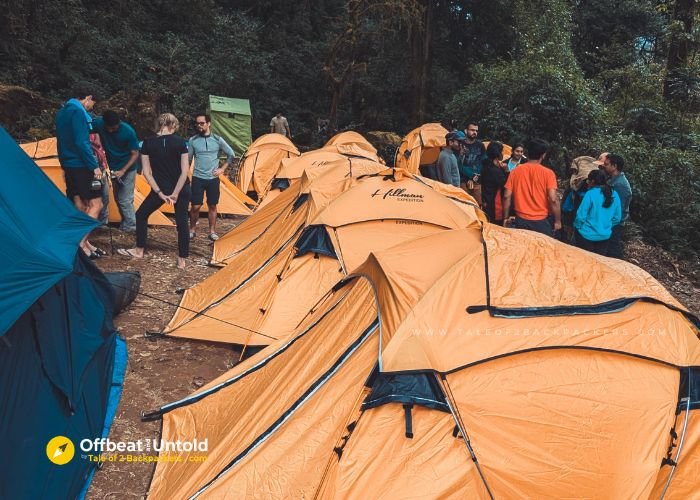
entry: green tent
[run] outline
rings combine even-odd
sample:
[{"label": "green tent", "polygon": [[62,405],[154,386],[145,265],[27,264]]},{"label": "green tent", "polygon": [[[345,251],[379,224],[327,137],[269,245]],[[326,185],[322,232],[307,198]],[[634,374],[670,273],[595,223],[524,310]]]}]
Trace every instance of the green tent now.
[{"label": "green tent", "polygon": [[236,156],[242,156],[252,141],[251,115],[250,102],[246,99],[231,98],[209,95],[209,101],[208,112],[211,118],[211,127],[212,133],[221,136],[234,150]]}]

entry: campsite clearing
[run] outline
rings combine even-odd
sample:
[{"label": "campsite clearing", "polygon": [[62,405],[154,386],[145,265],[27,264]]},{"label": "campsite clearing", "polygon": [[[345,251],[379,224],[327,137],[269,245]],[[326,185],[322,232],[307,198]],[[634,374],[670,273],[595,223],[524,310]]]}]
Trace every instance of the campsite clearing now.
[{"label": "campsite clearing", "polygon": [[[129,358],[124,390],[110,438],[116,441],[128,441],[159,438],[161,421],[141,422],[141,412],[151,410],[187,395],[224,372],[236,362],[239,353],[230,346],[175,338],[145,337],[144,331],[157,331],[169,321],[181,296],[175,290],[197,284],[217,270],[206,265],[211,253],[211,242],[199,235],[192,241],[190,265],[183,273],[174,266],[176,241],[175,230],[167,227],[149,228],[150,256],[143,260],[128,260],[118,256],[108,256],[97,261],[97,266],[106,271],[137,270],[142,273],[142,293],[127,310],[115,319],[116,325],[127,342]],[[628,244],[628,259],[646,270],[662,283],[676,298],[696,314],[700,313],[700,268],[696,262],[678,261],[666,252],[638,241]],[[141,498],[145,495],[154,469],[154,463],[107,463],[95,474],[87,499]],[[101,249],[110,250],[110,240],[114,249],[131,246],[134,237],[112,230],[100,229],[93,240]],[[225,218],[219,222],[222,234],[240,222],[240,218]],[[201,221],[202,230],[206,223]]]}]

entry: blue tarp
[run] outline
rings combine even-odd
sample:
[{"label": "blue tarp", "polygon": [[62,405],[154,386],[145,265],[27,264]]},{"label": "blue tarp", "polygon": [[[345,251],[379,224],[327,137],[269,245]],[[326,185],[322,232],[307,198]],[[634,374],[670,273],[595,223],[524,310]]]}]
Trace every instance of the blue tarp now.
[{"label": "blue tarp", "polygon": [[[79,251],[78,244],[83,235],[97,225],[97,221],[77,211],[4,131],[0,128],[0,162],[3,178],[0,188],[0,257],[4,261],[0,269],[0,439],[4,451],[0,455],[0,498],[77,498],[85,488],[97,465],[81,457],[80,440],[103,438],[115,414],[125,367],[125,351],[117,349],[119,340],[112,324],[112,289],[102,273]],[[75,457],[65,465],[55,465],[47,457],[47,443],[55,436],[69,437],[75,447]]]},{"label": "blue tarp", "polygon": [[4,130],[0,126],[0,173],[2,177],[0,184],[0,302],[0,337],[4,334],[26,309],[51,286],[72,271],[78,244],[83,236],[99,224],[96,220],[77,210]]}]

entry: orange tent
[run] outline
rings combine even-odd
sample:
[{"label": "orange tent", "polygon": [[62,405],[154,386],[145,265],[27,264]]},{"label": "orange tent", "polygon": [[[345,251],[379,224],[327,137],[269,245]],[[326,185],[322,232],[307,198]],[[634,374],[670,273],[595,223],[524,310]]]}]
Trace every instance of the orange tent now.
[{"label": "orange tent", "polygon": [[[288,188],[298,182],[307,168],[320,168],[338,162],[346,162],[348,157],[336,152],[322,149],[305,152],[298,157],[293,157],[282,160],[280,167],[271,182],[270,188],[266,195],[258,206],[258,210],[276,198],[281,193]],[[350,161],[354,160],[350,157]]]},{"label": "orange tent", "polygon": [[271,133],[263,135],[254,141],[241,159],[236,185],[244,193],[255,192],[258,201],[262,200],[269,190],[272,181],[280,167],[283,159],[297,157],[301,154],[293,143],[282,134]]},{"label": "orange tent", "polygon": [[419,180],[399,171],[387,170],[381,173],[352,180],[345,185],[324,183],[320,180],[311,184],[306,212],[300,210],[287,215],[284,228],[269,233],[245,255],[240,255],[221,270],[185,292],[179,308],[165,330],[169,335],[197,339],[240,344],[267,345],[271,340],[287,337],[319,299],[341,278],[364,261],[370,252],[446,229],[462,228],[481,224],[483,217],[475,205],[449,199]]},{"label": "orange tent", "polygon": [[[512,154],[512,147],[506,143],[502,143],[503,145],[503,159],[509,158]],[[483,144],[485,148],[487,148],[491,141],[483,141]]]},{"label": "orange tent", "polygon": [[594,255],[538,234],[488,225],[438,233],[372,254],[353,276],[337,284],[288,339],[277,341],[186,398],[165,406],[145,417],[163,417],[162,438],[167,441],[207,440],[206,462],[197,459],[198,452],[163,452],[150,487],[149,498],[570,498],[660,498],[695,498],[700,468],[700,344],[697,317],[691,315],[651,276],[631,264]]},{"label": "orange tent", "polygon": [[[66,187],[63,172],[58,159],[56,138],[49,138],[38,142],[22,144],[20,146],[36,163],[60,190],[65,193]],[[170,226],[174,225],[160,210],[156,210],[149,218],[148,223],[151,225],[166,225]],[[116,223],[121,222],[121,216],[118,208],[112,196],[110,196],[108,214],[109,222]],[[149,192],[150,188],[144,190],[142,186],[140,188],[137,181],[134,192],[134,204],[135,208],[139,207]]]},{"label": "orange tent", "polygon": [[[223,175],[219,177],[220,181],[220,198],[217,207],[217,213],[223,215],[235,215],[246,216],[252,213],[251,207],[255,207],[255,201],[251,199],[236,187],[229,179]],[[136,179],[136,185],[141,192],[148,194],[151,188],[146,179],[143,175],[139,174]],[[159,210],[165,213],[174,214],[174,205],[164,204]],[[205,199],[200,212],[205,214],[208,210]]]},{"label": "orange tent", "polygon": [[283,191],[299,179],[308,166],[323,166],[335,160],[339,160],[343,157],[353,160],[366,159],[384,164],[379,157],[375,148],[362,136],[355,132],[349,131],[340,133],[331,138],[323,148],[307,152],[298,157],[290,157],[281,161],[281,165],[271,181],[269,190],[259,204],[258,209],[269,203]]},{"label": "orange tent", "polygon": [[[274,189],[270,191],[254,215],[243,222],[215,243],[212,259],[212,265],[224,264],[236,254],[241,248],[246,246],[268,228],[273,221],[279,220],[282,226],[292,210],[298,196],[308,194],[308,187],[312,180],[328,172],[329,174],[325,181],[331,184],[342,182],[348,178],[378,172],[387,167],[372,161],[360,158],[351,158],[333,153],[314,151],[295,158],[284,160],[279,175],[285,175],[290,177],[277,179],[287,181],[276,194]],[[305,180],[303,191],[301,184],[302,176]]]},{"label": "orange tent", "polygon": [[448,132],[440,123],[427,123],[413,130],[406,135],[397,151],[395,159],[395,167],[404,169],[412,173],[419,173],[419,166],[432,164],[437,161],[441,148],[445,146],[445,137]]},{"label": "orange tent", "polygon": [[336,152],[351,157],[360,157],[370,159],[378,162],[382,162],[377,153],[376,148],[359,133],[352,131],[345,131],[337,134],[330,139],[321,150]]}]

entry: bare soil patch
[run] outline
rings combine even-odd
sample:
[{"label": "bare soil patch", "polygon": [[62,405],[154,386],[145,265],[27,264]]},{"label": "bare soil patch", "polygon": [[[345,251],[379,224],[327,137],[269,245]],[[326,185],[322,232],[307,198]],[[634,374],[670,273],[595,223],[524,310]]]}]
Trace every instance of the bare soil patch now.
[{"label": "bare soil patch", "polygon": [[[142,279],[140,294],[127,310],[115,318],[115,326],[127,343],[129,358],[121,400],[109,438],[115,441],[132,441],[159,438],[161,421],[145,422],[141,421],[141,412],[156,409],[165,404],[184,397],[233,366],[238,360],[239,352],[228,345],[157,336],[145,336],[145,332],[159,332],[170,320],[182,296],[176,290],[191,287],[217,270],[207,265],[212,253],[212,243],[206,236],[206,220],[202,219],[198,224],[199,234],[191,242],[190,257],[187,268],[183,271],[176,268],[176,232],[174,227],[149,228],[149,247],[145,259],[130,259],[115,254],[117,248],[131,248],[134,244],[134,236],[115,229],[99,228],[91,239],[94,244],[111,254],[94,262],[104,271],[140,271]],[[142,498],[146,494],[154,468],[154,464],[107,462],[96,472],[87,499],[111,499]],[[217,231],[222,234],[234,227],[242,218],[228,218],[218,222]]]}]

